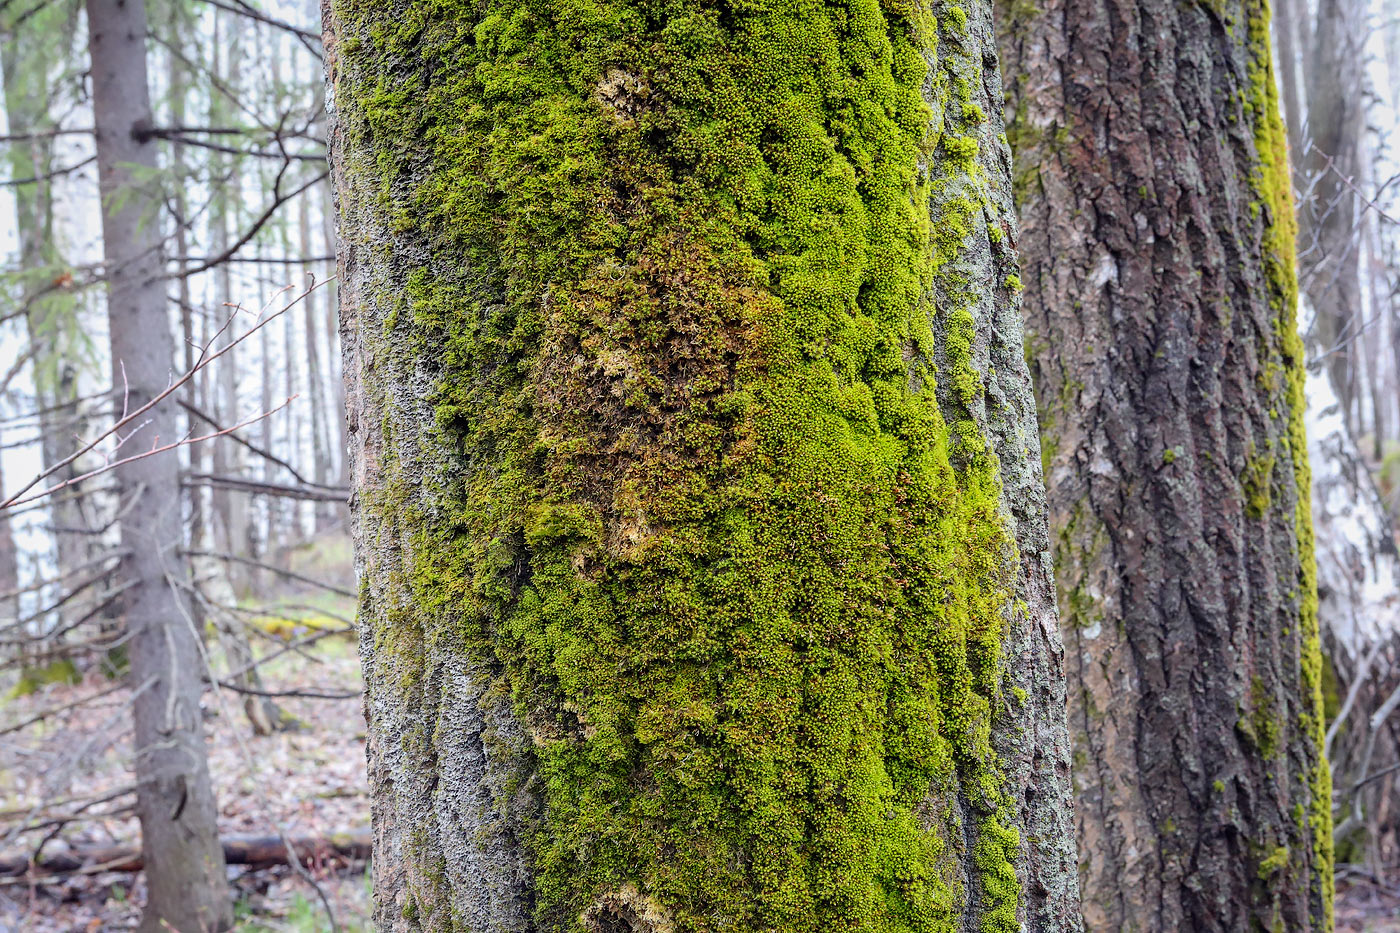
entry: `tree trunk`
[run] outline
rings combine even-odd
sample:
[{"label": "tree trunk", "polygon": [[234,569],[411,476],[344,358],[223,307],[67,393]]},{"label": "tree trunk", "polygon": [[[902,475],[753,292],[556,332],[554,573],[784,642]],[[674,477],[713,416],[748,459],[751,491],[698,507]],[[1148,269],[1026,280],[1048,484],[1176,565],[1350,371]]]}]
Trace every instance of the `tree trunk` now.
[{"label": "tree trunk", "polygon": [[[308,405],[310,416],[310,437],[314,482],[324,487],[331,485],[331,473],[327,447],[325,420],[327,410],[319,344],[321,336],[320,319],[325,312],[321,305],[322,291],[318,290],[304,298],[302,311],[307,371]],[[303,259],[312,256],[310,212],[310,193],[298,198],[298,248]],[[329,527],[333,519],[334,509],[332,503],[318,503],[314,507],[313,531],[319,533]],[[312,273],[313,267],[308,263],[304,270]]]},{"label": "tree trunk", "polygon": [[1032,11],[1007,6],[1002,32],[1021,218],[1028,347],[1040,408],[1051,526],[1068,661],[1084,915],[1089,930],[1330,930],[1332,887],[1330,782],[1322,751],[1319,639],[1304,433],[1302,347],[1295,331],[1294,231],[1284,139],[1274,88],[1266,8],[1260,0],[1209,5],[1143,0],[1102,5],[1078,0],[1045,0]]},{"label": "tree trunk", "polygon": [[1369,218],[1363,218],[1358,235],[1361,241],[1357,250],[1364,250],[1364,261],[1358,270],[1363,278],[1359,285],[1365,294],[1365,301],[1358,308],[1358,314],[1364,316],[1358,339],[1364,348],[1371,421],[1371,450],[1373,461],[1379,468],[1384,458],[1384,442],[1388,436],[1386,419],[1389,394],[1386,390],[1386,376],[1381,365],[1388,321],[1381,311],[1384,292],[1378,285],[1383,284],[1378,273],[1379,263],[1376,246],[1378,234]]},{"label": "tree trunk", "polygon": [[[0,624],[12,623],[20,617],[19,574],[19,561],[12,525],[8,514],[0,512]],[[0,467],[0,490],[4,489],[3,469]],[[28,634],[22,631],[16,635]]]},{"label": "tree trunk", "polygon": [[1052,931],[1078,929],[1060,642],[1053,604],[1033,408],[1021,344],[1012,207],[989,4],[903,7],[866,0],[713,8],[687,3],[654,20],[621,3],[570,12],[509,2],[338,0],[328,6],[327,58],[337,112],[331,147],[341,226],[341,290],[375,829],[376,918],[382,930],[823,931],[838,929]]},{"label": "tree trunk", "polygon": [[[327,311],[323,316],[331,390],[335,451],[335,486],[347,488],[350,482],[349,441],[343,347],[339,343],[338,316],[333,309],[339,308],[337,281],[333,276],[327,283],[323,292]],[[335,229],[335,211],[330,184],[323,185],[322,217],[323,243],[327,255],[337,252],[338,244]],[[335,508],[335,520],[344,525],[348,524],[349,508],[338,503]]]},{"label": "tree trunk", "polygon": [[[121,543],[129,554],[121,561],[119,576],[136,584],[123,598],[122,612],[130,639],[130,674],[134,687],[134,761],[148,894],[142,929],[194,930],[225,929],[232,920],[199,713],[201,660],[196,626],[175,582],[184,578],[178,456],[173,453],[136,460],[116,473],[119,501],[130,504],[120,518]],[[118,393],[131,411],[147,403],[168,385],[175,352],[166,307],[159,224],[154,215],[160,203],[159,191],[150,190],[156,166],[155,142],[143,131],[151,126],[146,67],[146,16],[141,0],[87,0],[94,114],[100,188],[112,371]],[[128,440],[124,453],[178,438],[179,422],[173,398],[142,416],[144,427]]]},{"label": "tree trunk", "polygon": [[1313,473],[1313,513],[1317,544],[1319,614],[1323,646],[1334,679],[1329,686],[1328,758],[1336,786],[1340,820],[1335,836],[1347,862],[1367,862],[1379,870],[1377,819],[1385,796],[1394,794],[1395,779],[1367,780],[1400,762],[1400,745],[1394,736],[1398,718],[1386,703],[1400,688],[1400,564],[1391,523],[1365,463],[1346,426],[1329,378],[1315,366],[1308,373],[1308,444]]},{"label": "tree trunk", "polygon": [[[10,17],[0,49],[0,73],[10,134],[35,133],[35,138],[5,144],[11,179],[35,179],[32,183],[11,186],[15,203],[21,303],[32,365],[42,461],[45,468],[63,462],[73,450],[73,438],[89,433],[76,403],[79,395],[78,367],[85,354],[72,291],[62,284],[70,272],[58,248],[54,226],[53,143],[43,132],[52,126],[47,68],[56,49],[62,49],[72,29],[69,11],[56,6],[32,10],[33,17]],[[77,494],[54,497],[48,505],[56,561],[54,577],[61,580],[92,557],[93,536],[86,500]],[[61,485],[86,471],[82,461],[59,468],[49,480],[49,485]]]},{"label": "tree trunk", "polygon": [[1313,44],[1307,62],[1307,151],[1301,158],[1299,259],[1301,282],[1317,313],[1313,331],[1353,434],[1359,434],[1356,411],[1364,388],[1358,380],[1357,343],[1366,337],[1361,331],[1360,232],[1361,204],[1352,186],[1360,184],[1362,136],[1365,130],[1365,54],[1366,9],[1363,0],[1319,0]]},{"label": "tree trunk", "polygon": [[189,560],[195,581],[210,604],[208,618],[212,625],[228,671],[221,679],[242,691],[239,700],[253,733],[262,736],[298,728],[301,721],[283,710],[271,697],[259,695],[266,692],[258,670],[257,661],[248,632],[248,622],[227,608],[237,603],[227,571],[222,565],[230,562],[211,557],[195,557]]},{"label": "tree trunk", "polygon": [[[216,536],[221,551],[239,555],[251,553],[250,538],[252,502],[248,494],[216,486],[211,492],[211,501],[221,539]],[[237,15],[215,10],[213,17],[214,29],[212,74],[223,76],[224,85],[237,92],[241,85],[242,41],[242,19]],[[229,222],[238,220],[242,189],[242,166],[236,161],[229,162],[226,181],[215,186],[211,195],[210,230],[212,255],[221,255],[229,246]],[[214,398],[218,401],[215,407],[220,424],[225,427],[241,422],[239,403],[240,362],[244,345],[227,350],[215,368]],[[217,439],[211,448],[215,475],[234,476],[243,475],[244,453],[242,446],[225,439]],[[215,330],[221,327],[234,310],[229,306],[234,300],[231,263],[221,263],[215,270]],[[215,91],[209,95],[209,126],[225,126],[229,106],[223,95]],[[251,585],[248,571],[230,562],[225,568],[237,596],[246,596]],[[234,320],[215,343],[222,350],[235,340],[242,320]],[[220,178],[225,165],[221,156],[211,156],[211,177]]]},{"label": "tree trunk", "polygon": [[[1272,30],[1277,40],[1280,82],[1282,90],[1282,113],[1292,164],[1296,172],[1297,162],[1305,147],[1303,99],[1302,84],[1299,75],[1300,61],[1298,35],[1299,4],[1303,7],[1301,16],[1308,16],[1306,0],[1275,0]],[[1299,176],[1294,174],[1295,182]]]},{"label": "tree trunk", "polygon": [[[186,189],[187,172],[184,147],[180,141],[171,141],[171,173],[176,182],[171,194],[175,213],[173,237],[176,253],[173,264],[176,277],[174,287],[178,310],[181,351],[180,365],[185,372],[192,372],[196,366],[199,345],[194,320],[195,309],[188,274],[188,251],[191,220]],[[173,52],[167,58],[167,74],[170,120],[172,126],[186,126],[187,98],[192,76],[185,60]],[[195,488],[189,491],[189,514],[188,539],[193,549],[202,549],[206,529],[204,515],[204,489]],[[175,43],[187,48],[195,31],[188,7],[176,3],[169,10]],[[210,472],[202,465],[208,444],[195,444],[186,449],[188,472],[198,474]],[[198,381],[191,378],[182,394],[185,402],[191,406],[199,407]],[[191,412],[186,412],[185,429],[191,436],[207,426]]]}]

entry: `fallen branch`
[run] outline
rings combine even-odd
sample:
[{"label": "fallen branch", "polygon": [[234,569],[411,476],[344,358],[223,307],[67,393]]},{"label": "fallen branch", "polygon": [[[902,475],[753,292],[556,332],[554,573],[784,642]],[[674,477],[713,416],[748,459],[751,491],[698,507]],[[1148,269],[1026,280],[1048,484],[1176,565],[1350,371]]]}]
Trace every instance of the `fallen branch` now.
[{"label": "fallen branch", "polygon": [[229,681],[219,680],[219,686],[240,694],[266,698],[298,698],[332,700],[340,700],[358,697],[362,694],[361,690],[332,692],[292,689],[276,691],[272,691],[242,686]]},{"label": "fallen branch", "polygon": [[[41,875],[92,874],[104,872],[140,872],[144,866],[140,848],[127,846],[96,846],[79,848],[42,856],[35,865],[25,853],[0,856],[0,877],[34,881]],[[352,861],[369,859],[372,848],[372,833],[366,829],[315,837],[294,838],[290,841],[296,857],[302,861]],[[278,836],[238,836],[226,836],[221,842],[226,864],[263,867],[290,863],[287,847]]]}]

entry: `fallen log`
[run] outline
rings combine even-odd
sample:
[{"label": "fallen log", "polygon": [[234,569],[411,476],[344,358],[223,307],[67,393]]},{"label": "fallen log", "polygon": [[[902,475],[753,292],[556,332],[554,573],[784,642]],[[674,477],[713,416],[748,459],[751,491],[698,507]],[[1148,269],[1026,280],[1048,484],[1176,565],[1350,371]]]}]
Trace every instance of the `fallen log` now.
[{"label": "fallen log", "polygon": [[[0,878],[11,878],[108,872],[138,872],[144,868],[140,848],[125,846],[87,846],[41,855],[36,864],[28,853],[0,855]],[[330,861],[345,862],[370,858],[372,846],[372,833],[366,829],[323,836],[294,838],[291,843],[297,857],[303,864]],[[234,835],[226,837],[221,841],[226,864],[264,867],[289,863],[287,848],[279,836]]]}]

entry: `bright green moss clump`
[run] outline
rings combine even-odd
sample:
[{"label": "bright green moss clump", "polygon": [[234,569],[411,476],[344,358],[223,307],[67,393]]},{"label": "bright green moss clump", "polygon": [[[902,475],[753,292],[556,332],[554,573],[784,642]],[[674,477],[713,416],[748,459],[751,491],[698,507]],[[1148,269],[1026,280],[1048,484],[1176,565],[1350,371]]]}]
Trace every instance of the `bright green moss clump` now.
[{"label": "bright green moss clump", "polygon": [[[964,29],[963,10],[873,1],[757,0],[734,6],[687,0],[423,0],[391,9],[379,0],[338,0],[342,81],[337,102],[352,148],[379,154],[371,172],[410,255],[422,256],[392,323],[428,366],[441,457],[441,509],[408,513],[410,496],[370,506],[415,535],[414,616],[389,630],[378,650],[411,652],[436,639],[457,639],[495,664],[533,743],[547,808],[529,843],[542,930],[579,929],[598,903],[631,884],[679,931],[955,931],[965,904],[978,903],[986,931],[1016,931],[1018,844],[990,734],[1001,709],[1001,656],[1014,550],[999,515],[998,463],[973,414],[983,388],[972,362],[976,322],[965,307],[933,307],[928,297],[981,221],[975,165],[980,107],[947,102],[952,64],[929,65],[941,29]],[[928,204],[953,179],[967,192],[942,199],[933,237]],[[937,377],[952,387],[951,429],[933,394]],[[968,891],[958,866],[973,863]]]}]

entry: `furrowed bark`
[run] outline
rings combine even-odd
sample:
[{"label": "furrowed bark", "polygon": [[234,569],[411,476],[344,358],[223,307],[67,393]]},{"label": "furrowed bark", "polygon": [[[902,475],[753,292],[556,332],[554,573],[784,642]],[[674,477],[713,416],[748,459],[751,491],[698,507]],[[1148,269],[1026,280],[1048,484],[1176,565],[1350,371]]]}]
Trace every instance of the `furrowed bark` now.
[{"label": "furrowed bark", "polygon": [[[133,683],[134,763],[148,893],[141,929],[219,930],[233,922],[200,718],[201,662],[196,623],[175,582],[184,577],[179,460],[172,454],[143,458],[126,465],[115,473],[119,501],[130,504],[120,518],[121,543],[127,554],[119,564],[119,579],[136,583],[122,598],[121,613],[129,636],[129,675]],[[142,131],[152,126],[146,67],[146,16],[141,0],[86,0],[102,218],[111,364],[117,399],[133,411],[167,388],[175,356],[166,302],[155,174],[157,166],[154,141]],[[141,428],[125,441],[128,451],[179,437],[179,421],[174,399],[147,412]]]},{"label": "furrowed bark", "polygon": [[334,0],[325,7],[333,118],[329,140],[341,235],[339,278],[374,813],[377,921],[383,930],[787,931],[1070,930],[1078,926],[1061,650],[1051,586],[1034,415],[1021,344],[1013,210],[989,6],[763,3],[726,11],[681,1],[661,13],[642,6]]},{"label": "furrowed bark", "polygon": [[1092,3],[1048,0],[1005,6],[1001,18],[1022,231],[1028,350],[1039,399],[1050,516],[1069,674],[1084,917],[1089,930],[1330,929],[1332,888],[1330,782],[1322,751],[1321,669],[1304,429],[1302,347],[1295,330],[1294,230],[1284,141],[1270,60],[1267,8],[1257,2],[1185,5],[1157,0]]}]

